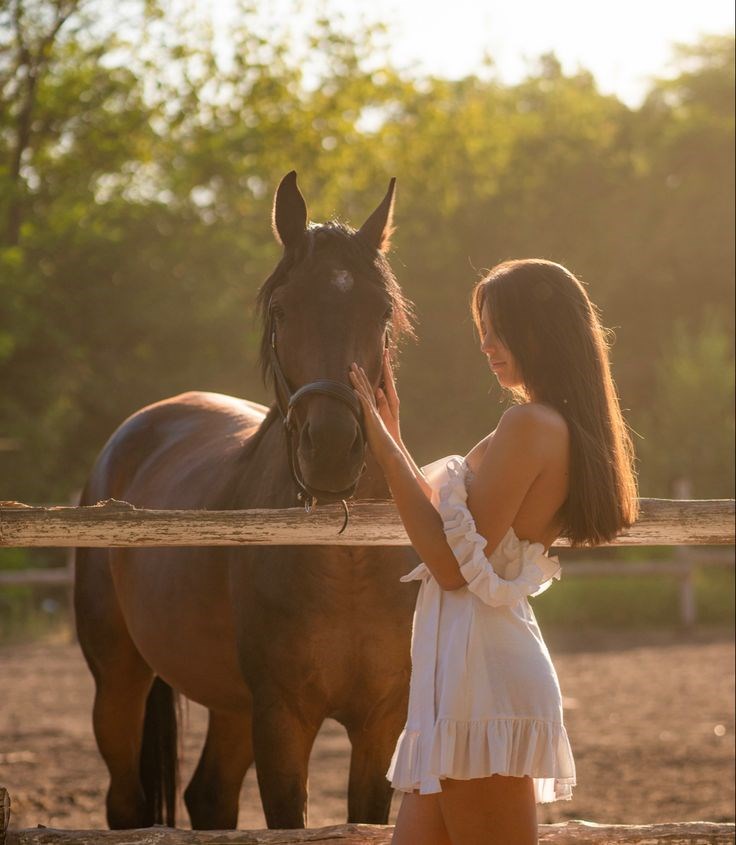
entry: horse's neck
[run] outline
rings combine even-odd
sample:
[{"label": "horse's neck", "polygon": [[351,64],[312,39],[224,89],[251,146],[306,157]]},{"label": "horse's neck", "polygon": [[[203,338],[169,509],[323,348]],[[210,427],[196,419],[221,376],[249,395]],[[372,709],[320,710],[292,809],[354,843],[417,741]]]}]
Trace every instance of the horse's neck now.
[{"label": "horse's neck", "polygon": [[278,412],[272,408],[257,431],[252,436],[252,440],[247,442],[234,469],[230,497],[231,507],[238,508],[261,507],[292,507],[297,505],[296,493],[289,467],[283,429]]}]

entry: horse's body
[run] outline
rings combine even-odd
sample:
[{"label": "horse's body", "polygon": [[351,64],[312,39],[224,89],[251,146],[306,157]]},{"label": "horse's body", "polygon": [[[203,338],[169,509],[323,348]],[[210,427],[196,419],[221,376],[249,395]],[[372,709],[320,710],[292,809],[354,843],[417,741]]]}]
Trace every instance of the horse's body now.
[{"label": "horse's body", "polygon": [[[385,824],[392,795],[384,774],[406,715],[411,624],[415,592],[397,583],[414,561],[409,549],[352,547],[232,547],[81,549],[77,551],[76,602],[79,639],[96,681],[94,724],[99,747],[109,769],[108,822],[112,827],[140,827],[162,819],[161,806],[166,803],[168,823],[173,823],[173,774],[176,746],[172,688],[210,709],[209,729],[202,757],[184,796],[194,828],[234,828],[242,779],[255,758],[264,810],[269,827],[302,827],[306,822],[307,765],[312,743],[325,717],[335,718],[346,727],[352,744],[347,819]],[[123,423],[102,450],[83,493],[83,505],[114,497],[145,508],[212,509],[282,508],[298,505],[278,410],[220,394],[191,392],[143,408]],[[360,434],[350,413],[331,397],[316,394],[303,403],[298,455],[304,478],[318,479],[324,489],[342,490],[358,479],[362,458]],[[362,327],[363,341],[344,332],[338,353],[325,354],[317,347],[312,371],[300,375],[294,361],[309,369],[306,349],[289,351],[289,326],[280,328],[287,377],[296,387],[317,377],[346,379],[346,356],[373,364],[373,346],[384,339]],[[277,209],[276,224],[286,248],[287,273],[273,279],[268,294],[308,290],[292,280],[299,258],[289,254],[291,236]],[[356,488],[356,497],[385,497],[389,491],[371,459]],[[327,236],[307,251],[328,259],[333,272],[343,261]],[[350,315],[338,289],[338,316]],[[369,324],[365,301],[355,318]],[[309,312],[301,302],[301,322],[309,323]],[[357,289],[358,266],[349,267]]]}]

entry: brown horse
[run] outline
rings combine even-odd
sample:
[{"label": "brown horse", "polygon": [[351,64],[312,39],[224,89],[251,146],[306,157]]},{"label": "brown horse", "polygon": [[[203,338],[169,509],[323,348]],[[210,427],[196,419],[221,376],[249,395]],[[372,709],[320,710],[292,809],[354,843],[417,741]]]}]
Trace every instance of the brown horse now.
[{"label": "brown horse", "polygon": [[[209,726],[201,758],[184,796],[193,828],[235,828],[242,779],[254,759],[268,827],[302,828],[307,822],[307,769],[311,746],[323,721],[330,716],[345,726],[352,745],[348,799],[348,821],[387,823],[392,792],[384,774],[406,715],[414,590],[397,580],[416,563],[411,549],[368,547],[255,547],[78,549],[75,592],[78,637],[96,684],[93,718],[96,740],[110,773],[106,815],[111,828],[143,827],[165,820],[173,826],[176,791],[176,691],[209,708]],[[285,251],[258,295],[264,325],[262,367],[274,379],[277,402],[269,409],[249,401],[213,393],[189,392],[146,406],[126,420],[103,447],[82,495],[82,505],[113,497],[146,508],[197,509],[286,508],[311,497],[321,501],[389,496],[384,479],[368,454],[348,377],[349,363],[359,361],[378,385],[383,346],[411,328],[408,308],[385,257],[392,217],[393,181],[382,203],[357,232],[341,223],[307,224],[307,209],[292,172],[281,181],[274,203],[274,230]]]}]

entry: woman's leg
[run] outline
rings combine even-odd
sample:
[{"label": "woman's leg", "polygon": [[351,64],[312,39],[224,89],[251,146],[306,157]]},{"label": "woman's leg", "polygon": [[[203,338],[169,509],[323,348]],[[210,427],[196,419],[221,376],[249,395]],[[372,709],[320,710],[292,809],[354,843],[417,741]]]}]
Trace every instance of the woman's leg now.
[{"label": "woman's leg", "polygon": [[403,794],[392,839],[392,845],[453,845],[448,834],[443,821],[439,803],[440,794],[421,795],[417,792]]},{"label": "woman's leg", "polygon": [[537,845],[538,837],[536,805],[532,778],[495,775],[489,777],[469,780],[443,779],[439,802],[441,815],[453,845]]}]

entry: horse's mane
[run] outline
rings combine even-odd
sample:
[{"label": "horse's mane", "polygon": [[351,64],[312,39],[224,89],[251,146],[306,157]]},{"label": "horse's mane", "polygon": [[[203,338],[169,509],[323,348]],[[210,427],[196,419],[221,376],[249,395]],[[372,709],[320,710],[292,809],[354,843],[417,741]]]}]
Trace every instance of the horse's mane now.
[{"label": "horse's mane", "polygon": [[272,273],[264,282],[259,290],[256,302],[262,325],[262,332],[259,359],[261,374],[266,385],[273,380],[269,350],[270,345],[269,330],[269,305],[272,294],[278,287],[286,282],[290,270],[312,256],[316,250],[320,250],[326,245],[332,246],[335,252],[355,264],[376,268],[392,304],[392,320],[390,341],[393,352],[403,337],[414,337],[413,323],[414,319],[412,304],[404,295],[385,256],[373,248],[351,227],[337,220],[333,220],[323,224],[310,224],[301,242],[292,250],[287,250]]}]

